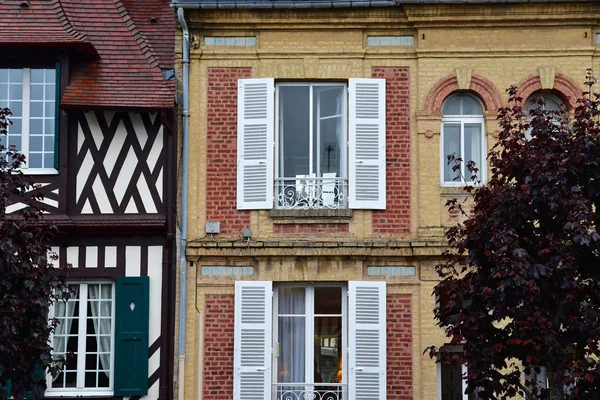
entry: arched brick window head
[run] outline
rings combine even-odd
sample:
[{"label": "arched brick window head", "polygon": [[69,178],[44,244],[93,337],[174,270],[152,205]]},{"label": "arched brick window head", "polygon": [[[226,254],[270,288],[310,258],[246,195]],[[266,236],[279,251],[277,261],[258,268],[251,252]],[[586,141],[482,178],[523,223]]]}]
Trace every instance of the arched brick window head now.
[{"label": "arched brick window head", "polygon": [[[501,94],[494,84],[487,79],[477,74],[473,74],[468,85],[468,90],[476,93],[483,103],[484,107],[487,112],[495,112],[503,105]],[[454,92],[460,89],[456,75],[449,75],[439,80],[430,90],[425,101],[425,111],[434,112],[440,112],[445,99]]]},{"label": "arched brick window head", "polygon": [[[577,99],[582,96],[583,91],[579,85],[571,78],[557,72],[554,76],[553,86],[552,89],[558,93],[561,100],[565,100],[565,104],[570,111],[575,108]],[[532,74],[521,80],[517,86],[517,96],[520,97],[525,101],[531,98],[534,93],[542,90],[543,89],[548,90],[551,88],[543,88],[539,74]]]}]

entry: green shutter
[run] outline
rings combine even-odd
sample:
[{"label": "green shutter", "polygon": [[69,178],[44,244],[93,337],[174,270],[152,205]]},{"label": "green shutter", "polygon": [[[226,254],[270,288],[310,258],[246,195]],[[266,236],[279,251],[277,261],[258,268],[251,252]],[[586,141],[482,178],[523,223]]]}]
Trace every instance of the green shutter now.
[{"label": "green shutter", "polygon": [[149,277],[123,277],[116,280],[115,329],[115,345],[114,396],[142,396],[148,393],[148,351],[149,309]]},{"label": "green shutter", "polygon": [[[10,398],[12,395],[12,382],[13,381],[9,380],[8,381],[4,387],[1,388],[6,391],[7,395],[7,398]],[[0,375],[1,377],[2,373],[0,370]]]},{"label": "green shutter", "polygon": [[[45,380],[46,374],[44,369],[41,363],[36,363],[33,373],[33,377],[35,382],[34,386],[37,390],[35,391],[41,394],[41,396],[37,398],[43,398],[44,390],[43,384]],[[27,400],[35,398],[33,391],[26,391],[24,394],[24,398]]]}]

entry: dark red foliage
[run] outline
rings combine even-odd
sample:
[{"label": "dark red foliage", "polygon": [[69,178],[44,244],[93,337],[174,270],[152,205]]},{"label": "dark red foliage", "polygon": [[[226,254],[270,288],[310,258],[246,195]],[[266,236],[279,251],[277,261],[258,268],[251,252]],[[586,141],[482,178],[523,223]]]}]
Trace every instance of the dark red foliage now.
[{"label": "dark red foliage", "polygon": [[[40,373],[42,368],[55,373],[56,368],[52,367],[51,348],[48,341],[49,336],[55,325],[55,321],[48,321],[48,308],[55,301],[58,293],[65,293],[65,276],[66,268],[55,268],[52,264],[57,255],[49,256],[51,240],[56,231],[56,227],[43,221],[41,210],[32,205],[7,216],[6,209],[11,202],[23,200],[26,191],[36,189],[35,185],[26,179],[19,169],[25,160],[24,156],[11,149],[6,149],[0,142],[0,399],[6,398],[7,382],[11,382],[14,399],[22,399],[25,392],[31,391],[34,398],[41,398],[45,385],[45,375]],[[0,141],[6,142],[5,137],[9,123],[10,110],[0,108]],[[32,373],[37,367],[38,373]]]},{"label": "dark red foliage", "polygon": [[[502,130],[498,142],[487,156],[492,170],[487,185],[466,188],[473,195],[474,209],[471,215],[464,214],[465,222],[450,229],[447,234],[451,249],[444,263],[437,267],[442,280],[433,291],[440,301],[434,312],[439,325],[444,328],[451,344],[463,344],[464,358],[460,361],[467,364],[469,391],[478,388],[480,399],[505,399],[518,394],[529,399],[600,399],[600,108],[599,95],[593,92],[595,79],[589,73],[586,85],[590,88],[578,102],[574,115],[559,115],[537,109],[530,112],[530,122],[526,123],[515,88],[509,89],[511,107],[500,109],[498,119]],[[536,387],[523,377],[523,371],[530,373],[546,367],[550,389]],[[461,204],[453,200],[448,206],[461,209]],[[438,349],[430,348],[431,355],[437,354]],[[530,128],[531,140],[525,137]]]}]

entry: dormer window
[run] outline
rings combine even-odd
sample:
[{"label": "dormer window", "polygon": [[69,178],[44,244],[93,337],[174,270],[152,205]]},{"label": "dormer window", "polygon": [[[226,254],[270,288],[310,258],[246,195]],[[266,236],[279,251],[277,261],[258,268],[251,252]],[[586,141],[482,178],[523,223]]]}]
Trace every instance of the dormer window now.
[{"label": "dormer window", "polygon": [[9,127],[7,136],[0,139],[5,146],[14,146],[20,152],[26,156],[26,163],[23,167],[24,172],[33,173],[56,173],[56,153],[55,148],[57,129],[56,103],[57,93],[57,70],[53,68],[0,68],[0,107],[8,107],[12,113],[10,117],[12,123]]}]

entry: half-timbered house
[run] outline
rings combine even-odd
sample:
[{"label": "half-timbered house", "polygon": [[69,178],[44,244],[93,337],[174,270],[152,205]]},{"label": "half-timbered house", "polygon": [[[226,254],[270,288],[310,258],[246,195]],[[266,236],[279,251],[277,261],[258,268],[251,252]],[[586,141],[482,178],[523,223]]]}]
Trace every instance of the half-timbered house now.
[{"label": "half-timbered house", "polygon": [[[44,197],[39,203],[61,230],[53,248],[59,257],[59,263],[69,263],[72,267],[69,278],[74,294],[69,301],[56,303],[49,313],[60,321],[51,339],[55,355],[69,354],[58,376],[47,376],[46,398],[172,399],[174,264],[175,137],[172,129],[175,95],[173,67],[174,19],[167,2],[157,0],[5,0],[0,3],[0,105],[9,107],[13,113],[6,144],[15,146],[28,158],[23,172],[40,184]],[[9,206],[7,212],[14,212],[26,205],[18,202]]]}]

